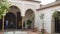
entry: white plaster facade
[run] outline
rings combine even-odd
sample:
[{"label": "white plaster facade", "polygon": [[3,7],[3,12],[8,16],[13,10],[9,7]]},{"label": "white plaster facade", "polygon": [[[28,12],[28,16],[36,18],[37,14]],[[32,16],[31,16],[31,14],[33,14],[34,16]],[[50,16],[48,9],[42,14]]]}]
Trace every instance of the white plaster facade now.
[{"label": "white plaster facade", "polygon": [[[38,14],[37,20],[39,22],[40,28],[39,29],[41,30],[41,26],[42,26],[41,24],[42,24],[41,19],[38,19],[38,18],[41,18],[39,17],[41,14],[44,13],[44,23],[46,23],[44,24],[44,27],[48,33],[56,33],[54,32],[54,21],[52,16],[55,11],[60,11],[60,6],[55,6],[55,7],[46,8],[46,9],[41,10],[36,13]],[[38,20],[39,20],[39,21]]]},{"label": "white plaster facade", "polygon": [[33,10],[36,15],[36,8],[37,10],[40,6],[40,3],[34,2],[25,1],[17,0],[12,0],[8,2],[12,5],[10,6],[15,6],[19,8],[21,12],[21,16],[25,16],[25,14],[26,10],[31,9]]},{"label": "white plaster facade", "polygon": [[[35,14],[34,21],[34,27],[37,27],[38,29],[38,22],[36,18],[37,18],[37,13],[36,9],[40,8],[40,3],[38,2],[33,2],[27,1],[15,0],[11,0],[7,1],[12,5],[9,6],[14,6],[18,7],[21,13],[21,16],[24,17],[27,10],[29,9],[33,10],[34,14]],[[14,11],[13,13],[15,13]]]},{"label": "white plaster facade", "polygon": [[[27,1],[14,0],[8,2],[12,3],[11,4],[11,6],[15,6],[18,7],[21,13],[21,16],[25,16],[25,14],[26,10],[31,9],[34,11],[35,17],[34,23],[34,27],[37,27],[39,30],[40,32],[42,28],[42,20],[40,18],[41,14],[44,13],[44,27],[46,31],[46,32],[51,33],[55,33],[54,30],[54,20],[52,19],[53,17],[52,16],[55,11],[60,11],[60,6],[59,5],[57,6],[52,7],[48,8],[42,10],[36,11],[36,9],[40,8],[40,3],[31,2]],[[52,20],[53,20],[53,21],[52,22]]]}]

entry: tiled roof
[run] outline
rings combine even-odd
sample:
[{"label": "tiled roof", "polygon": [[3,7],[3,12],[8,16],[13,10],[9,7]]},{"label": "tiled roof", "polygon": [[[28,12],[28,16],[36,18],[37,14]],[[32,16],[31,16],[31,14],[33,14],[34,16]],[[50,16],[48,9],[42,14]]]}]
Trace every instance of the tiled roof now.
[{"label": "tiled roof", "polygon": [[40,6],[39,10],[38,8],[37,11],[48,8],[55,6],[56,6],[60,5],[60,1],[58,1],[45,5]]}]

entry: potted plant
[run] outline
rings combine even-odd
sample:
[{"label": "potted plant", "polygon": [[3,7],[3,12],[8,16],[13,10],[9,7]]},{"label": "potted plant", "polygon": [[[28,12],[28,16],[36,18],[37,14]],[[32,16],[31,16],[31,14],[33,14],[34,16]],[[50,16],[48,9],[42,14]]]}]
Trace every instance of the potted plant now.
[{"label": "potted plant", "polygon": [[27,23],[26,23],[28,27],[29,30],[31,27],[32,20],[31,22],[31,20],[27,20]]}]

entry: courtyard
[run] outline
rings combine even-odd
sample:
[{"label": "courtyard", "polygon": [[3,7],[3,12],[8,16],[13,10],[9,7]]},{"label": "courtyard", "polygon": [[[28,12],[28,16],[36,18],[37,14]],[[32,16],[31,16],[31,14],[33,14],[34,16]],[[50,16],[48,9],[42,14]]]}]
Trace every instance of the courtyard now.
[{"label": "courtyard", "polygon": [[[6,3],[8,2],[11,5],[5,4],[4,0],[3,1],[1,0],[1,5],[0,5],[1,7],[0,7],[0,34],[60,34],[60,0],[57,0],[55,2],[52,2],[53,3],[47,4],[47,5],[42,5],[40,4],[41,2],[40,1],[29,1],[29,0],[24,0],[23,2],[22,0],[8,0]],[[7,7],[5,5],[7,5]],[[9,7],[8,6],[9,6]],[[7,7],[8,7],[8,8]]]}]

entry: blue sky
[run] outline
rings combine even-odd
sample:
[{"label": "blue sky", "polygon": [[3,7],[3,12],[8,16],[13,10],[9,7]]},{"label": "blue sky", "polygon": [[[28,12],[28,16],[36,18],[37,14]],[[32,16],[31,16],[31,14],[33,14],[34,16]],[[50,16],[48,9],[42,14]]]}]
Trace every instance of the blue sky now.
[{"label": "blue sky", "polygon": [[35,0],[37,1],[41,1],[41,4],[45,5],[55,1],[57,0]]}]

